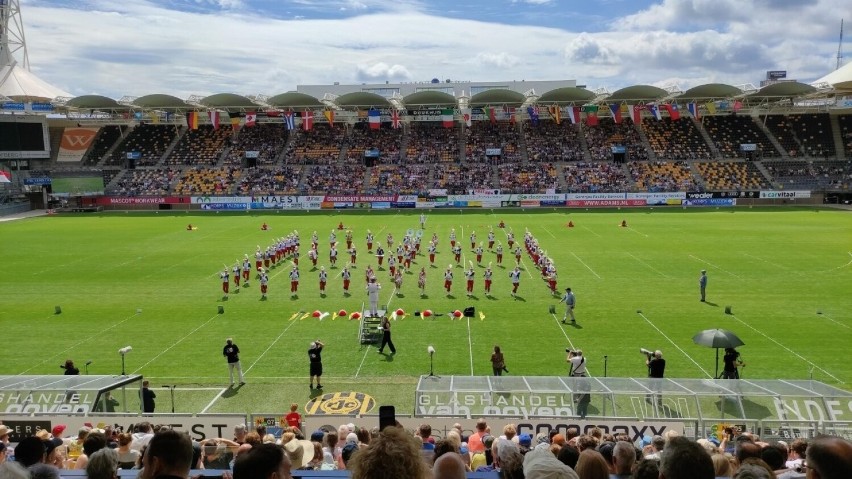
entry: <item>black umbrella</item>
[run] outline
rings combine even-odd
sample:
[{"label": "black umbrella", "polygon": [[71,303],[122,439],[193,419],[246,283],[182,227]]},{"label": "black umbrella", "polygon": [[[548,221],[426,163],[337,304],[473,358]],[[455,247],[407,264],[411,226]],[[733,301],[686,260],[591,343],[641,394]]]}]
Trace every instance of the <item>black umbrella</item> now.
[{"label": "black umbrella", "polygon": [[700,332],[693,337],[694,343],[700,345],[716,349],[716,377],[718,377],[718,357],[720,348],[735,348],[744,345],[743,341],[733,333],[729,331],[721,329],[708,329]]}]

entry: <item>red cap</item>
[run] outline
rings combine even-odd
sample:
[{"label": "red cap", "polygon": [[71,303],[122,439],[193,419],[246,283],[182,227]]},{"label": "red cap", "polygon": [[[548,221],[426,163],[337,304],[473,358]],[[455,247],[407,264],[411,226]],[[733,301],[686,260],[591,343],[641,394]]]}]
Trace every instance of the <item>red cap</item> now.
[{"label": "red cap", "polygon": [[66,430],[67,426],[63,424],[59,424],[55,426],[54,426],[52,430],[52,435],[55,437],[60,437],[63,433]]}]

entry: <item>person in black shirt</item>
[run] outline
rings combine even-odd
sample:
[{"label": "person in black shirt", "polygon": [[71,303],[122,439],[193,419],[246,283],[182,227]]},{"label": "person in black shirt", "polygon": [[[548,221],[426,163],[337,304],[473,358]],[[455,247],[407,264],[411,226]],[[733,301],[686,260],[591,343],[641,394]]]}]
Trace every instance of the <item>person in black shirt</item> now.
[{"label": "person in black shirt", "polygon": [[230,380],[230,386],[234,387],[234,369],[237,369],[239,380],[239,385],[241,386],[245,384],[239,356],[240,350],[238,346],[233,342],[232,338],[228,338],[223,349],[223,355],[227,358]]},{"label": "person in black shirt", "polygon": [[381,324],[381,328],[383,333],[382,341],[378,352],[383,355],[383,350],[386,345],[390,348],[391,354],[395,354],[396,350],[394,345],[391,339],[391,324],[388,317],[385,316],[382,320]]},{"label": "person in black shirt", "polygon": [[724,379],[740,379],[738,367],[744,367],[745,365],[740,359],[740,353],[734,348],[726,348],[723,360],[724,362],[724,366],[721,378]]},{"label": "person in black shirt", "polygon": [[320,379],[322,375],[322,363],[321,354],[324,344],[319,340],[312,342],[308,351],[308,355],[310,363],[310,389],[313,390],[314,379],[316,377],[317,389],[322,389],[323,387],[320,382]]},{"label": "person in black shirt", "polygon": [[64,375],[79,375],[80,373],[79,369],[75,367],[73,360],[69,359],[64,363],[66,364],[59,366],[65,370]]},{"label": "person in black shirt", "polygon": [[149,387],[149,381],[145,380],[142,388],[141,393],[143,408],[143,413],[154,413],[155,409],[155,401],[156,395]]},{"label": "person in black shirt", "polygon": [[666,361],[662,358],[662,354],[660,350],[656,350],[653,356],[649,356],[645,363],[648,367],[648,373],[649,377],[654,378],[663,378],[665,369]]}]

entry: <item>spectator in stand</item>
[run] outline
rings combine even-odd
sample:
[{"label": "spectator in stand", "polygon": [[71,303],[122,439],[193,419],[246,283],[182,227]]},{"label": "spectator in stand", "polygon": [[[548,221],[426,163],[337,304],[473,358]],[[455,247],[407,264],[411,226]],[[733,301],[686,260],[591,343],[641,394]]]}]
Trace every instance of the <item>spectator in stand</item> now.
[{"label": "spectator in stand", "polygon": [[713,479],[715,473],[712,460],[705,450],[695,442],[682,437],[673,437],[667,443],[661,455],[660,468],[660,479]]},{"label": "spectator in stand", "polygon": [[357,452],[348,465],[352,479],[394,479],[403,477],[413,479],[427,479],[431,473],[420,456],[421,442],[401,428],[395,427],[387,427],[378,434],[371,442],[369,446]]},{"label": "spectator in stand", "polygon": [[59,469],[46,463],[47,459],[46,448],[44,441],[34,436],[30,436],[22,439],[15,448],[15,461],[19,463],[29,471],[30,475],[33,479],[60,479]]},{"label": "spectator in stand", "polygon": [[188,479],[193,455],[192,442],[187,434],[168,429],[163,429],[155,434],[150,441],[143,457],[143,468],[139,479],[174,478]]},{"label": "spectator in stand", "polygon": [[465,465],[459,454],[454,452],[449,452],[436,459],[433,468],[433,477],[436,479],[465,479],[466,473]]},{"label": "spectator in stand", "polygon": [[425,463],[430,467],[431,467],[435,459],[436,453],[435,448],[435,444],[431,441],[432,429],[429,424],[424,423],[419,426],[418,435],[422,442],[421,454]]},{"label": "spectator in stand", "polygon": [[852,477],[852,442],[842,438],[830,436],[818,436],[808,444],[806,456],[807,474],[807,479],[839,479]]},{"label": "spectator in stand", "polygon": [[631,477],[634,479],[659,479],[659,460],[655,459],[642,459],[637,465]]},{"label": "spectator in stand", "polygon": [[118,468],[118,454],[114,449],[104,448],[92,454],[86,467],[86,473],[87,479],[116,479]]},{"label": "spectator in stand", "polygon": [[77,458],[74,469],[85,469],[88,463],[88,460],[91,455],[107,446],[107,440],[105,434],[99,431],[93,431],[87,435],[86,439],[83,441],[82,450],[82,454]]},{"label": "spectator in stand", "polygon": [[483,438],[486,434],[486,430],[488,426],[486,421],[484,418],[480,418],[476,424],[474,433],[468,438],[468,447],[471,453],[484,453],[486,448],[482,441]]},{"label": "spectator in stand", "polygon": [[251,449],[237,458],[234,463],[233,474],[233,479],[291,479],[291,464],[289,459],[282,448],[273,444],[262,444]]},{"label": "spectator in stand", "polygon": [[731,460],[728,456],[722,453],[712,454],[711,458],[714,468],[715,474],[715,478],[732,478],[734,471],[734,467]]},{"label": "spectator in stand", "polygon": [[139,451],[131,449],[132,435],[128,433],[120,433],[118,437],[118,446],[117,450],[118,456],[118,467],[122,469],[133,469],[138,467],[138,463],[141,455]]},{"label": "spectator in stand", "polygon": [[794,469],[800,466],[805,458],[808,444],[807,440],[802,438],[796,438],[790,445],[787,460],[785,464],[788,468]]},{"label": "spectator in stand", "polygon": [[610,479],[627,479],[631,476],[637,455],[636,450],[632,443],[624,441],[617,441],[612,451],[611,472]]},{"label": "spectator in stand", "polygon": [[550,452],[549,448],[540,448],[536,447],[523,457],[523,464],[522,471],[525,479],[548,479],[552,478],[573,479],[582,478],[578,468],[577,472],[561,462]]}]

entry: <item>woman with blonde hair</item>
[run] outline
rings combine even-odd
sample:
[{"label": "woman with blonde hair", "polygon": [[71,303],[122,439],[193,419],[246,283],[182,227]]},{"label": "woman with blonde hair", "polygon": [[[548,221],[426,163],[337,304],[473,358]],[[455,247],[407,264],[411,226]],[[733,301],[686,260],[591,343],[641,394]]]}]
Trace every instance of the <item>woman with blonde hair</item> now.
[{"label": "woman with blonde hair", "polygon": [[348,464],[352,479],[396,479],[400,478],[415,479],[427,479],[431,478],[431,472],[422,458],[420,452],[423,443],[400,427],[387,427],[374,438],[368,446],[355,453]]}]

